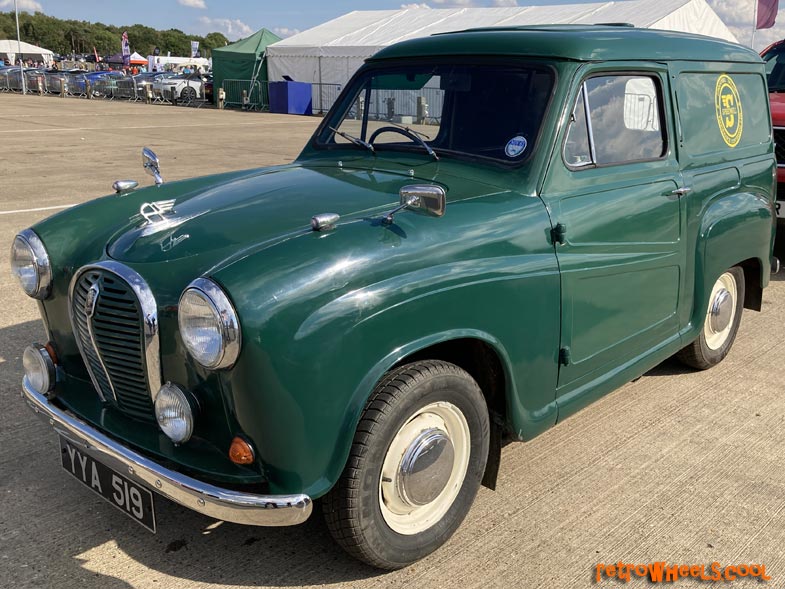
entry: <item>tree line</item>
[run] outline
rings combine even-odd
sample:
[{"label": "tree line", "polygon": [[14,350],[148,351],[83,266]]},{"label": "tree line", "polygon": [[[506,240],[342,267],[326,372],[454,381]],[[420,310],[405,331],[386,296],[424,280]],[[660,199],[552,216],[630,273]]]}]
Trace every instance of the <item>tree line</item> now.
[{"label": "tree line", "polygon": [[[212,32],[205,36],[189,35],[178,29],[172,29],[160,31],[147,26],[137,24],[121,27],[84,21],[59,19],[39,12],[31,14],[25,12],[19,14],[21,40],[50,50],[60,54],[92,54],[94,47],[100,56],[111,55],[121,51],[121,34],[127,31],[131,50],[144,56],[151,55],[157,46],[163,56],[170,52],[174,56],[190,56],[191,41],[199,41],[199,46],[202,57],[210,57],[213,48],[225,46],[229,41],[222,33]],[[0,39],[17,39],[16,30],[15,13],[11,12],[0,12]]]}]

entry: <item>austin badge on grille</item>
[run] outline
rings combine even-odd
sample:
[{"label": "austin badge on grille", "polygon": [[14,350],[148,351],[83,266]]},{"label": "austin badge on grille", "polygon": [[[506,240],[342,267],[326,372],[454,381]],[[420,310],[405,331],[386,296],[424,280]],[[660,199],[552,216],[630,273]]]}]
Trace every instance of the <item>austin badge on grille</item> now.
[{"label": "austin badge on grille", "polygon": [[96,306],[100,292],[100,287],[99,289],[98,283],[93,283],[87,293],[84,306],[84,310],[87,317],[90,318],[94,315]]}]

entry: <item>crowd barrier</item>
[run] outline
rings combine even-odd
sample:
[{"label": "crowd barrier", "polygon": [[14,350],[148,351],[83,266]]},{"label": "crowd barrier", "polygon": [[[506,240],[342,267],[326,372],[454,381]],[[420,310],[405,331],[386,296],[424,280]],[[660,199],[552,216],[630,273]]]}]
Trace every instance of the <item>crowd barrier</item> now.
[{"label": "crowd barrier", "polygon": [[337,99],[342,89],[341,84],[314,83],[312,86],[312,109],[315,114],[324,114],[330,109]]},{"label": "crowd barrier", "polygon": [[[185,106],[199,107],[212,103],[200,93],[199,97],[189,93],[176,95],[171,90],[163,90],[147,79],[138,76],[120,77],[88,77],[89,72],[81,73],[29,70],[24,72],[27,93],[40,94],[50,94],[66,97],[98,98],[109,100],[144,101]],[[234,79],[226,79],[222,84],[225,97],[224,107],[258,111],[270,111],[269,82]],[[318,115],[326,113],[336,101],[342,88],[339,84],[317,84],[312,84],[312,111]],[[0,69],[0,92],[22,92],[22,85],[20,70],[16,68]]]},{"label": "crowd barrier", "polygon": [[237,107],[247,110],[269,111],[269,89],[268,82],[233,79],[226,79],[221,83],[225,94],[224,107],[228,108]]}]

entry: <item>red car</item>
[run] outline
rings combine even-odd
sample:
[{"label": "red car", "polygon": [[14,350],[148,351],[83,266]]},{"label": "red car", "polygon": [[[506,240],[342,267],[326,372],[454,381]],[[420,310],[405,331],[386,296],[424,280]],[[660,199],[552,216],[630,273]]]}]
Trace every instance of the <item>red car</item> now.
[{"label": "red car", "polygon": [[777,165],[777,219],[785,219],[785,39],[771,45],[764,50],[761,55],[766,64],[767,81],[768,85]]}]

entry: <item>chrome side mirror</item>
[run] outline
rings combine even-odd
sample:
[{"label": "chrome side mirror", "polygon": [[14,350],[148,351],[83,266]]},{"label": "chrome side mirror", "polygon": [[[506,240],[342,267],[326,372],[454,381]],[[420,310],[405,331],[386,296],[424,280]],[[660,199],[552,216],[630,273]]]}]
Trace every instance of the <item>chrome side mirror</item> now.
[{"label": "chrome side mirror", "polygon": [[150,149],[146,147],[142,149],[142,156],[143,166],[146,172],[153,177],[157,186],[163,184],[163,180],[160,174],[160,166],[158,156]]},{"label": "chrome side mirror", "polygon": [[435,185],[411,185],[400,188],[400,204],[410,210],[431,216],[440,217],[445,214],[446,204],[446,192],[441,186]]},{"label": "chrome side mirror", "polygon": [[390,212],[384,218],[384,223],[388,225],[392,223],[394,219],[394,215],[400,211],[406,209],[429,216],[440,217],[445,214],[446,206],[446,192],[442,187],[437,185],[426,184],[424,185],[410,185],[402,187],[399,192],[400,198],[400,205]]}]

